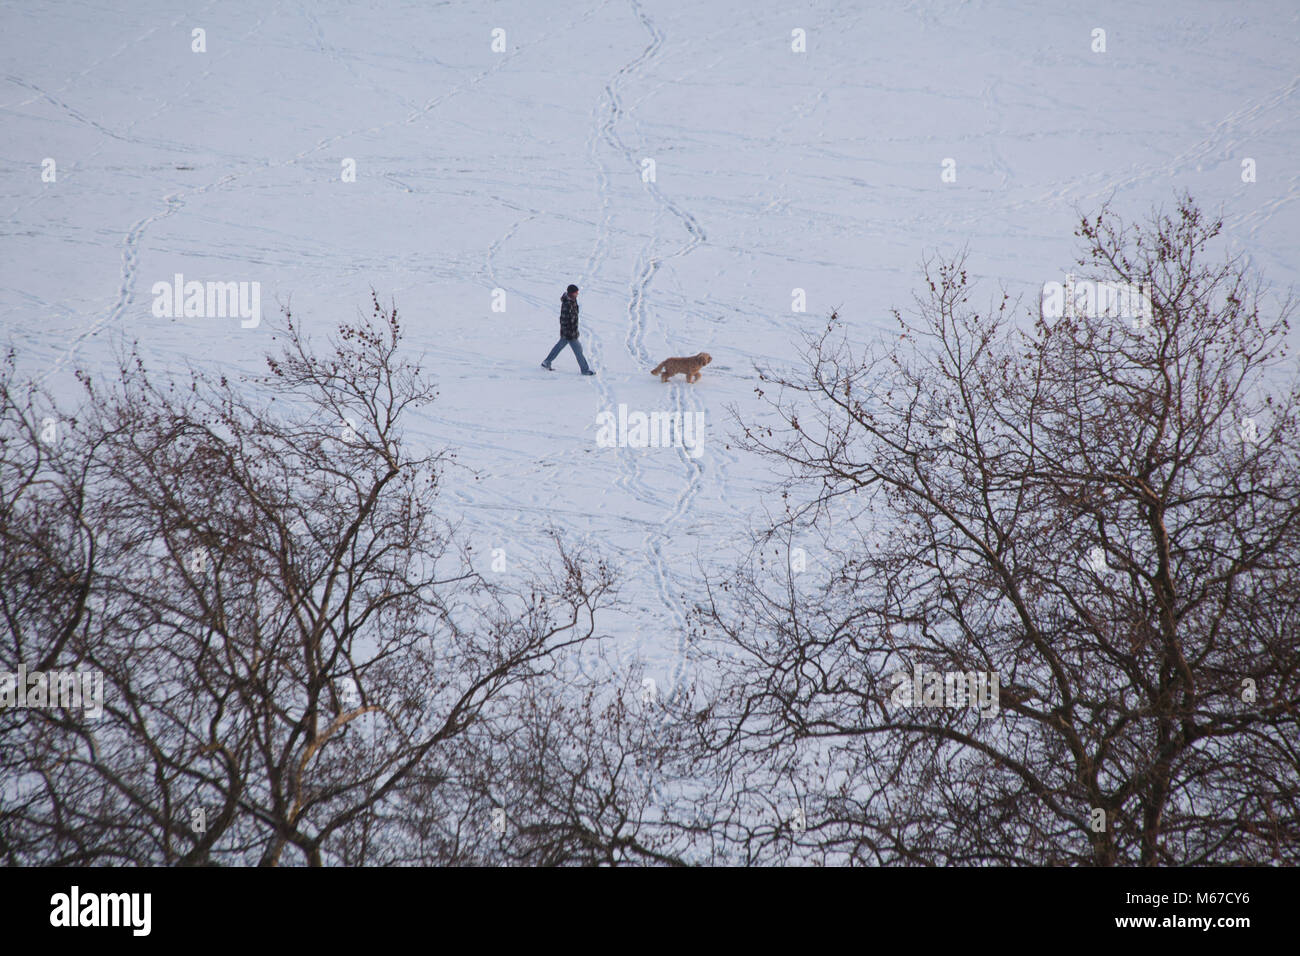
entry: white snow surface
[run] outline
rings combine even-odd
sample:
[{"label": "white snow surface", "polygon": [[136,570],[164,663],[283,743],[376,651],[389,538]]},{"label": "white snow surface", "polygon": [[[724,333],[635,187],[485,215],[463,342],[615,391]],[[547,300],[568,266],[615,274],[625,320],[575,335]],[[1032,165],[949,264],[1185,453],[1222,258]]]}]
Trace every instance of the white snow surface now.
[{"label": "white snow surface", "polygon": [[[370,287],[397,303],[413,353],[424,352],[441,388],[437,404],[408,424],[413,439],[459,450],[442,499],[488,566],[493,548],[505,548],[508,574],[527,574],[552,526],[606,554],[621,573],[629,611],[604,621],[618,655],[668,683],[682,676],[686,602],[697,593],[700,570],[725,575],[732,545],[772,502],[773,472],[735,449],[726,407],[758,413],[753,363],[788,364],[801,330],[817,330],[836,305],[862,341],[893,328],[889,308],[909,306],[924,253],[969,247],[972,274],[1035,302],[1043,282],[1063,279],[1078,251],[1075,207],[1090,212],[1108,198],[1125,218],[1140,217],[1186,188],[1205,207],[1225,214],[1230,240],[1282,289],[1297,280],[1300,7],[1290,0],[1215,2],[775,2],[771,0],[478,2],[140,2],[5,3],[0,9],[0,206],[0,341],[17,346],[22,366],[71,398],[70,369],[109,370],[117,341],[136,339],[154,368],[180,369],[190,362],[259,372],[279,299],[317,340],[368,304]],[[264,322],[248,330],[236,319],[154,318],[152,285],[178,274],[202,281],[260,281]],[[619,407],[705,413],[705,450],[598,448],[596,415]],[[599,376],[583,379],[567,349],[550,374],[537,366],[557,337],[559,296],[570,281],[582,286],[582,343]],[[647,371],[665,357],[704,350],[715,358],[698,384],[662,384]],[[956,160],[957,182],[940,181],[944,159]],[[806,290],[807,312],[792,312],[792,290]],[[193,29],[206,30],[206,52],[191,51]],[[806,53],[792,51],[793,30],[806,30]],[[1257,182],[1242,182],[1244,159],[1256,161]],[[57,181],[42,182],[44,159],[56,160]],[[1093,52],[1093,29],[1106,30],[1106,52]],[[506,312],[491,310],[493,289],[505,290]],[[347,158],[356,160],[356,182],[340,178]],[[505,52],[493,51],[493,30],[504,30]]]}]

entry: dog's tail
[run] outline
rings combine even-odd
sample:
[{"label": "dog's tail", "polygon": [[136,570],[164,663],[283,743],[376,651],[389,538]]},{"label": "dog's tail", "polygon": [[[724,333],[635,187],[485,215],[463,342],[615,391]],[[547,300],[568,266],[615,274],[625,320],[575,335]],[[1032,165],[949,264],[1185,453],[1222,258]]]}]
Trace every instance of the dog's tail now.
[{"label": "dog's tail", "polygon": [[651,370],[650,374],[657,375],[661,373],[665,366],[667,362],[661,362],[659,366]]}]

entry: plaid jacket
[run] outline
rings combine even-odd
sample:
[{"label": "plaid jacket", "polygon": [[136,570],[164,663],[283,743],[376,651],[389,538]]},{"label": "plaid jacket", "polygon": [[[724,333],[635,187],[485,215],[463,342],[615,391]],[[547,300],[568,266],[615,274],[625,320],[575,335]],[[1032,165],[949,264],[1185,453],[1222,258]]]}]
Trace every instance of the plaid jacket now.
[{"label": "plaid jacket", "polygon": [[579,306],[577,301],[565,293],[562,297],[560,319],[560,334],[563,339],[579,339]]}]

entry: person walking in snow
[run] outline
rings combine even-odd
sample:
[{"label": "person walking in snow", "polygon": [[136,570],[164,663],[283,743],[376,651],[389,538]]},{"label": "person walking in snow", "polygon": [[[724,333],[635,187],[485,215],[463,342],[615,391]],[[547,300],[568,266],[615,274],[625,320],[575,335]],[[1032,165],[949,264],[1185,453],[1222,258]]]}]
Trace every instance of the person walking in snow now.
[{"label": "person walking in snow", "polygon": [[579,342],[579,307],[577,299],[579,290],[578,286],[570,284],[561,300],[560,325],[560,338],[541,365],[545,369],[552,370],[551,363],[566,345],[570,346],[574,352],[583,375],[595,375],[594,371],[589,368]]}]

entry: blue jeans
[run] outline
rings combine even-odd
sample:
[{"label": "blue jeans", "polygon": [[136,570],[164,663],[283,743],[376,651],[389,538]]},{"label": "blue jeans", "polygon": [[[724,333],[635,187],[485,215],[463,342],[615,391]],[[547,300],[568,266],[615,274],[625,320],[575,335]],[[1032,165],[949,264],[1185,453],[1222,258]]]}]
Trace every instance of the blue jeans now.
[{"label": "blue jeans", "polygon": [[570,346],[573,350],[576,356],[581,371],[585,373],[590,370],[585,358],[580,343],[578,339],[568,339],[561,337],[543,362],[549,366],[566,345]]}]

